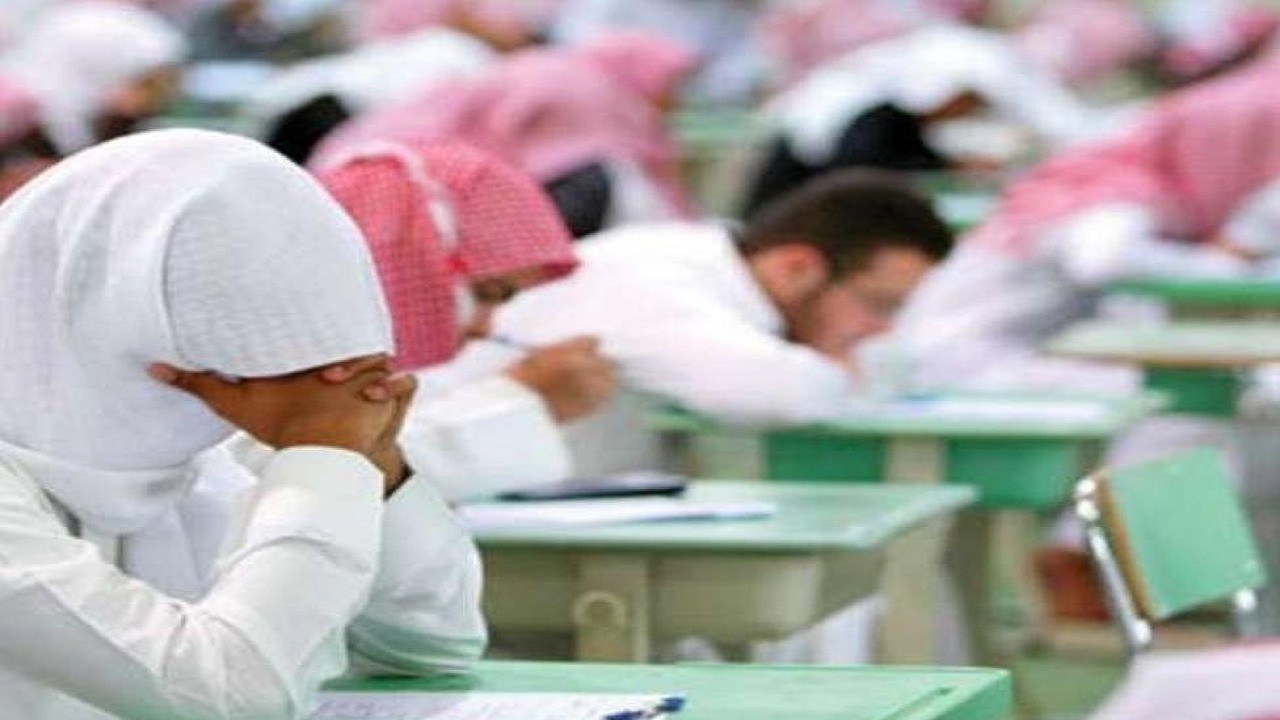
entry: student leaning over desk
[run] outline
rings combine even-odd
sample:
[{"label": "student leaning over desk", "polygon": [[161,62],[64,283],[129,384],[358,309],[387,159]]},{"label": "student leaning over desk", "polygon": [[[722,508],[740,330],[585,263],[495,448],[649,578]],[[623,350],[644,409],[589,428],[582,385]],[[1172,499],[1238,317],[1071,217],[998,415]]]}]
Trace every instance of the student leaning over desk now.
[{"label": "student leaning over desk", "polygon": [[1156,105],[1136,128],[1118,139],[1073,150],[1043,164],[1008,189],[991,218],[961,242],[959,250],[933,275],[905,310],[898,332],[925,386],[950,385],[991,388],[1056,389],[1116,392],[1137,389],[1136,371],[1045,357],[1038,348],[1049,336],[1093,314],[1106,284],[1135,277],[1243,277],[1274,274],[1280,239],[1280,56],[1273,55],[1231,75],[1175,94]]},{"label": "student leaning over desk", "polygon": [[528,351],[527,356],[500,371],[466,374],[439,367],[457,355],[464,339],[486,337],[494,310],[525,290],[571,273],[578,265],[570,235],[550,202],[533,181],[487,154],[459,143],[389,139],[355,143],[319,172],[319,178],[359,225],[373,255],[394,320],[398,367],[416,372],[424,390],[411,408],[400,437],[412,466],[439,486],[449,500],[461,500],[564,479],[569,473],[569,457],[558,425],[588,416],[607,400],[615,385],[613,366],[600,355],[594,338],[578,337]]},{"label": "student leaning over desk", "polygon": [[788,423],[812,420],[840,412],[859,385],[851,353],[861,340],[887,328],[899,304],[951,245],[951,233],[925,201],[884,176],[855,173],[817,182],[774,204],[741,231],[716,222],[637,225],[598,235],[578,244],[582,266],[572,276],[522,295],[496,315],[495,328],[500,335],[535,345],[584,334],[599,336],[603,353],[617,364],[625,391],[609,403],[604,412],[568,428],[577,472],[589,474],[653,468],[661,462],[660,443],[644,419],[652,394],[729,421]]},{"label": "student leaning over desk", "polygon": [[[0,377],[0,716],[28,720],[282,720],[305,717],[320,682],[349,670],[415,674],[463,668],[483,651],[486,630],[479,610],[480,572],[477,551],[432,486],[406,474],[394,438],[414,388],[413,379],[390,373],[391,328],[371,259],[353,224],[315,182],[276,154],[244,139],[195,131],[166,131],[114,141],[69,159],[28,186],[0,209],[0,337],[6,353]],[[266,447],[256,468],[237,462],[221,443],[238,428]]]}]

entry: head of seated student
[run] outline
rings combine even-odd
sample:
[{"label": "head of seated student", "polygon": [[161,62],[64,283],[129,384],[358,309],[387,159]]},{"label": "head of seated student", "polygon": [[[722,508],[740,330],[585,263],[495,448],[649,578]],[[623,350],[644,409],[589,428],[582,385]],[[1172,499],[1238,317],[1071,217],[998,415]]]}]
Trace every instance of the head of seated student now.
[{"label": "head of seated student", "polygon": [[[12,459],[88,528],[126,539],[179,505],[192,491],[196,456],[241,428],[276,450],[305,444],[341,447],[374,458],[377,440],[397,422],[392,408],[366,408],[355,385],[388,376],[386,358],[393,349],[390,324],[370,256],[350,218],[301,170],[254,141],[189,129],[133,135],[77,154],[35,180],[0,208],[0,283],[6,299],[0,338],[6,348],[6,370],[0,377],[0,453]],[[333,386],[320,381],[320,369],[355,360],[366,361],[355,377]],[[185,587],[197,596],[205,589]]]},{"label": "head of seated student", "polygon": [[[394,321],[398,367],[413,372],[453,360],[466,340],[489,336],[494,312],[522,291],[573,272],[578,263],[571,236],[550,200],[528,176],[479,150],[454,142],[414,144],[386,143],[352,147],[351,154],[318,171],[321,181],[358,223],[372,252]],[[612,365],[601,355],[595,338],[579,337],[525,351],[524,358],[507,369],[507,376],[539,395],[555,420],[569,423],[593,412],[610,397],[616,382]]]},{"label": "head of seated student", "polygon": [[757,281],[785,317],[791,339],[843,360],[859,341],[887,330],[898,310],[929,271],[948,254],[954,242],[953,233],[928,202],[891,175],[852,170],[815,180],[765,206],[742,233],[739,244]]},{"label": "head of seated student", "polygon": [[399,364],[406,369],[419,369],[450,360],[465,339],[488,335],[493,312],[521,291],[571,272],[578,265],[571,237],[553,206],[539,187],[523,173],[470,146],[453,142],[427,143],[377,142],[353,147],[317,171],[320,180],[359,225],[373,253],[395,322]]},{"label": "head of seated student", "polygon": [[179,66],[187,47],[181,35],[156,14],[137,6],[101,0],[79,0],[57,6],[41,16],[29,34],[4,60],[4,71],[25,87],[39,105],[40,127],[58,154],[64,155],[134,130],[140,122],[159,112],[178,95]]}]

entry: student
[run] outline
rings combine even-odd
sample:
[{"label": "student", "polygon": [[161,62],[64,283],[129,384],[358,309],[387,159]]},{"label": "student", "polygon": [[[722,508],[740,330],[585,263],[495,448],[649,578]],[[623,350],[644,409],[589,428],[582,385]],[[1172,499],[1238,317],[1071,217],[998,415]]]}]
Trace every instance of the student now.
[{"label": "student", "polygon": [[458,31],[443,27],[434,27],[365,44],[349,52],[298,63],[276,73],[252,93],[239,111],[251,134],[300,164],[307,162],[317,145],[329,134],[352,117],[394,107],[443,84],[476,75],[492,65],[499,58],[485,43]]},{"label": "student", "polygon": [[1011,187],[990,219],[964,240],[960,248],[911,301],[899,325],[899,338],[916,365],[918,381],[925,386],[952,385],[989,388],[1077,389],[1109,393],[1136,389],[1136,373],[1124,368],[1046,358],[1038,348],[1049,336],[1094,313],[1103,287],[1112,282],[1135,277],[1242,277],[1254,271],[1250,258],[1262,259],[1274,253],[1280,212],[1280,96],[1275,87],[1276,59],[1271,59],[1236,74],[1171,96],[1153,109],[1140,126],[1120,139],[1071,151],[1040,166]]},{"label": "student", "polygon": [[326,156],[368,139],[459,139],[497,156],[530,174],[550,192],[576,237],[626,222],[672,219],[689,215],[690,203],[679,178],[677,145],[664,124],[663,113],[673,101],[680,83],[694,65],[694,57],[677,43],[650,34],[615,34],[584,48],[523,51],[475,77],[438,86],[410,103],[372,113],[343,126],[320,146],[313,164],[325,164]]},{"label": "student", "polygon": [[62,3],[41,14],[18,44],[0,57],[0,73],[11,92],[24,93],[37,109],[36,122],[11,135],[10,141],[0,146],[0,170],[29,168],[33,160],[45,167],[51,160],[133,130],[139,122],[162,108],[175,93],[177,65],[184,55],[184,40],[152,12],[128,4],[103,0],[78,0]]},{"label": "student", "polygon": [[636,225],[602,234],[579,244],[582,266],[573,276],[522,295],[495,316],[496,333],[529,344],[549,343],[584,334],[599,336],[605,355],[617,363],[626,389],[603,413],[568,429],[577,472],[590,475],[657,467],[661,462],[656,435],[646,430],[644,413],[652,405],[640,394],[661,396],[703,413],[734,422],[797,423],[837,414],[858,389],[852,352],[861,339],[886,329],[901,301],[950,247],[951,234],[925,201],[891,181],[856,174],[836,176],[810,185],[768,207],[742,232],[714,223]]},{"label": "student", "polygon": [[374,256],[395,322],[398,367],[419,373],[427,392],[413,405],[401,435],[410,466],[439,485],[452,501],[565,479],[570,473],[568,458],[558,424],[581,419],[600,408],[614,388],[614,368],[599,355],[594,339],[578,338],[536,349],[500,374],[471,378],[424,371],[454,358],[464,339],[487,336],[493,311],[523,291],[571,272],[577,265],[570,235],[542,191],[523,174],[474,149],[455,143],[375,142],[355,147],[318,173],[322,182],[360,226]]},{"label": "student", "polygon": [[[117,140],[66,160],[0,206],[0,336],[6,349],[0,396],[0,715],[29,720],[304,718],[310,713],[319,683],[346,671],[412,674],[464,668],[481,654],[486,637],[479,609],[480,571],[474,546],[431,486],[407,474],[393,437],[413,391],[413,379],[390,373],[391,327],[367,250],[349,219],[311,178],[254,142],[200,131],[163,131]],[[237,463],[223,442],[238,428],[261,448],[258,468]]]},{"label": "student", "polygon": [[772,147],[750,189],[745,207],[748,214],[811,178],[840,168],[869,167],[908,171],[990,168],[1003,158],[986,148],[947,148],[937,135],[954,121],[981,119],[985,113],[1029,128],[1054,144],[1099,131],[1097,118],[1050,78],[1028,67],[1007,39],[989,31],[947,26],[928,27],[858,48],[810,73],[805,80],[778,98],[766,112],[776,129]]}]

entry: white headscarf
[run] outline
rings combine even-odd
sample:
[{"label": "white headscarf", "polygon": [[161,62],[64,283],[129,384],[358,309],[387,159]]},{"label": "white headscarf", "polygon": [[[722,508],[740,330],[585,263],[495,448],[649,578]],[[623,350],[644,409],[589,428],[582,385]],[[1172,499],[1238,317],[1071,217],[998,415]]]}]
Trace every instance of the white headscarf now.
[{"label": "white headscarf", "polygon": [[105,0],[78,0],[55,6],[40,15],[34,25],[4,57],[0,70],[17,79],[40,103],[42,125],[58,149],[67,154],[85,148],[95,140],[93,125],[112,93],[128,82],[160,68],[180,62],[185,51],[185,42],[180,34],[155,13],[130,4]]},{"label": "white headscarf", "polygon": [[[154,362],[248,378],[276,376],[392,349],[390,322],[369,254],[354,224],[314,180],[280,156],[248,140],[202,131],[176,130],[135,135],[90,149],[47,171],[0,207],[0,343],[6,356],[0,374],[0,455],[21,465],[89,531],[121,540],[125,568],[175,593],[199,594],[201,562],[173,558],[172,546],[188,542],[189,555],[208,557],[220,539],[207,529],[183,527],[212,506],[190,506],[193,486],[218,495],[235,484],[236,477],[209,477],[210,462],[197,467],[196,455],[227,438],[233,429],[193,397],[151,379],[146,370]],[[162,558],[130,565],[130,558]],[[213,462],[213,475],[227,472]]]},{"label": "white headscarf", "polygon": [[849,121],[875,106],[888,103],[913,114],[923,114],[970,90],[987,100],[1001,116],[1026,123],[1054,140],[1068,140],[1093,118],[1064,88],[1027,64],[1007,39],[993,32],[951,25],[937,25],[867,45],[811,73],[808,78],[776,101],[772,111],[799,158],[818,164],[830,158]]}]

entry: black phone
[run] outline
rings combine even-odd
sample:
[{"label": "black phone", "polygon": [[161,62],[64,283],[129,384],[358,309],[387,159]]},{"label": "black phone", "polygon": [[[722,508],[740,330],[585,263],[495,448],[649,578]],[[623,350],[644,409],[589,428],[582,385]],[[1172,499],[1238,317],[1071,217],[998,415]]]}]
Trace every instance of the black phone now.
[{"label": "black phone", "polygon": [[577,478],[549,485],[539,486],[504,493],[498,498],[508,501],[542,501],[643,496],[678,496],[684,492],[688,484],[688,479],[679,475],[657,472],[640,471],[599,478]]}]

